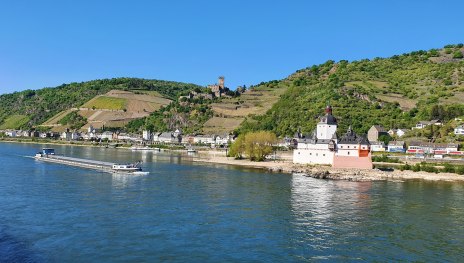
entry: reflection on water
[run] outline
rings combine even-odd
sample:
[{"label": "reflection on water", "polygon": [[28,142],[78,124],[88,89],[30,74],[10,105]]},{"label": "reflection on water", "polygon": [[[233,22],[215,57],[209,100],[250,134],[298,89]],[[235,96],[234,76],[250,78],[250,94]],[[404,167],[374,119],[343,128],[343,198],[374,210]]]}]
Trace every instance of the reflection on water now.
[{"label": "reflection on water", "polygon": [[301,257],[307,259],[356,260],[362,259],[369,261],[381,260],[396,261],[428,261],[434,258],[441,261],[445,258],[455,261],[462,261],[464,238],[464,194],[464,186],[460,184],[413,182],[400,183],[384,182],[355,182],[318,180],[295,175],[292,180],[292,207],[294,230],[301,234],[295,236],[295,244],[307,244],[312,250],[303,252]]},{"label": "reflection on water", "polygon": [[112,187],[115,188],[129,188],[140,182],[145,175],[123,174],[125,173],[108,173],[112,175],[111,176]]},{"label": "reflection on water", "polygon": [[263,173],[258,170],[223,165],[192,163],[182,155],[115,149],[54,146],[57,152],[72,156],[111,162],[132,162],[143,159],[143,168],[151,174],[139,176],[109,173],[35,161],[17,156],[33,155],[42,145],[0,144],[0,160],[3,166],[0,170],[0,263],[4,258],[31,262],[42,257],[44,262],[225,262],[249,261],[264,262],[304,262],[324,259],[331,261],[443,261],[462,262],[464,253],[464,184],[413,182],[400,183],[384,182],[360,182],[330,181],[281,174]]}]

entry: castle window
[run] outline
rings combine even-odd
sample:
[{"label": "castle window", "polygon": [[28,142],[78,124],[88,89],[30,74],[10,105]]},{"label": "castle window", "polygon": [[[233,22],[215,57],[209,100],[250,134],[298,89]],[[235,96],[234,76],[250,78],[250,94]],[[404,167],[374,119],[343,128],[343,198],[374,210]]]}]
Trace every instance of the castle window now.
[{"label": "castle window", "polygon": [[322,155],[325,156],[325,154]]},{"label": "castle window", "polygon": [[350,152],[348,150],[348,155],[350,155]]},{"label": "castle window", "polygon": [[340,146],[340,148],[343,148],[343,146]]},{"label": "castle window", "polygon": [[316,156],[318,156],[318,153],[316,153]]},{"label": "castle window", "polygon": [[354,149],[356,149],[356,146],[354,146]]},{"label": "castle window", "polygon": [[309,154],[312,155],[312,153]]},{"label": "castle window", "polygon": [[351,146],[347,146],[348,150],[350,147]]},{"label": "castle window", "polygon": [[300,152],[297,153],[300,154]]}]

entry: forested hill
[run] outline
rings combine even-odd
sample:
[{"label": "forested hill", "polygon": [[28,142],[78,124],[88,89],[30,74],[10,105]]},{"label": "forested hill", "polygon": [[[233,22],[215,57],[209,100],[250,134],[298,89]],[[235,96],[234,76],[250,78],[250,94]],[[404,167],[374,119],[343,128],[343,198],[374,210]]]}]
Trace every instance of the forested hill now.
[{"label": "forested hill", "polygon": [[169,99],[174,99],[181,95],[188,93],[189,90],[201,87],[197,85],[170,81],[152,80],[132,78],[115,78],[111,79],[94,80],[86,82],[66,84],[53,88],[45,88],[37,90],[29,90],[8,94],[0,95],[0,126],[6,122],[15,122],[15,127],[19,127],[28,128],[42,123],[51,117],[60,112],[69,108],[78,107],[98,95],[104,94],[111,90],[126,90],[135,92],[140,91],[156,91],[162,96]]},{"label": "forested hill", "polygon": [[287,90],[280,99],[265,115],[248,117],[241,125],[237,132],[244,132],[252,130],[267,130],[274,131],[278,136],[292,135],[300,128],[305,132],[311,132],[315,127],[317,122],[316,118],[322,114],[327,102],[333,106],[333,113],[339,120],[339,132],[344,131],[350,124],[358,132],[366,133],[373,124],[380,124],[387,128],[409,128],[414,125],[416,121],[423,120],[439,119],[447,121],[455,117],[464,115],[464,77],[463,44],[446,46],[442,49],[435,49],[427,51],[419,51],[387,58],[368,59],[350,62],[346,61],[328,61],[323,64],[300,70],[283,80],[264,83],[259,84],[269,88],[287,86]]}]

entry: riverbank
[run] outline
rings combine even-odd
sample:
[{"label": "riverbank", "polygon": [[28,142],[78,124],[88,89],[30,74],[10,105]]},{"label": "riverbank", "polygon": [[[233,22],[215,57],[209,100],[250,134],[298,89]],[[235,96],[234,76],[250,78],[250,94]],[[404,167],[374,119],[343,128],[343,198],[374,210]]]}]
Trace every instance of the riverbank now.
[{"label": "riverbank", "polygon": [[[231,157],[226,157],[225,151],[211,150],[206,151],[201,151],[192,157],[192,162],[197,162],[212,163],[245,167],[266,170],[266,171],[293,174],[299,174],[304,176],[322,179],[357,181],[381,181],[390,180],[394,181],[411,180],[444,181],[449,181],[464,182],[464,175],[460,175],[452,173],[443,173],[415,172],[408,170],[402,171],[398,170],[390,171],[383,171],[376,169],[369,170],[353,169],[338,169],[327,166],[315,166],[292,164],[292,152],[279,152],[274,160],[269,160],[262,162],[253,162],[245,159],[241,160],[237,160]],[[101,145],[84,144],[80,144],[61,142],[33,142],[35,141],[0,140],[0,142],[11,143],[45,144],[56,145],[63,145],[85,147],[106,147]],[[186,150],[168,149],[162,149],[167,152],[179,153],[187,155]],[[118,147],[118,148],[130,150],[130,147]]]},{"label": "riverbank", "polygon": [[420,171],[420,172],[393,170],[395,171],[382,171],[378,169],[365,170],[363,169],[338,169],[328,166],[314,166],[294,164],[285,157],[275,161],[271,160],[260,162],[252,162],[248,160],[237,160],[231,157],[227,157],[216,154],[200,154],[200,156],[192,159],[195,162],[215,163],[220,164],[233,165],[251,168],[263,169],[272,172],[276,172],[292,174],[298,174],[303,176],[323,179],[357,181],[384,181],[389,180],[394,181],[415,180],[438,181],[449,181],[464,182],[464,175],[460,175],[452,173],[431,173]]}]

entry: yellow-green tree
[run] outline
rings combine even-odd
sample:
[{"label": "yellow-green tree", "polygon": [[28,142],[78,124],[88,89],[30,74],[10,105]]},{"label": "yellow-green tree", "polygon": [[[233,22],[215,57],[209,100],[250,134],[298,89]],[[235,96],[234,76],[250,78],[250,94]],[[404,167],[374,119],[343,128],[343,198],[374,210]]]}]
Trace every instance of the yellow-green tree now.
[{"label": "yellow-green tree", "polygon": [[228,155],[237,159],[241,159],[243,158],[243,154],[245,151],[245,136],[243,135],[241,135],[237,137],[237,138],[233,143],[230,148]]},{"label": "yellow-green tree", "polygon": [[256,132],[251,132],[244,135],[239,136],[236,141],[232,144],[230,152],[230,156],[233,156],[237,158],[242,158],[244,154],[252,161],[263,161],[273,150],[272,145],[276,143],[277,139],[275,134],[267,131],[260,131]]}]

